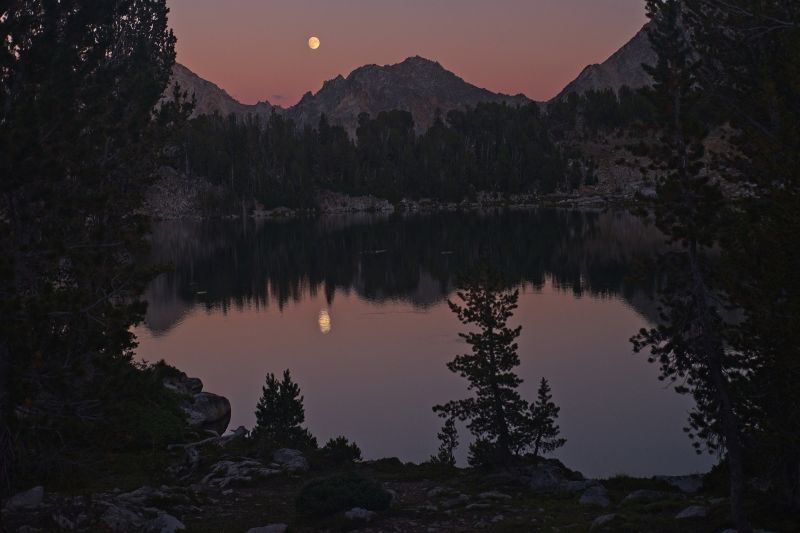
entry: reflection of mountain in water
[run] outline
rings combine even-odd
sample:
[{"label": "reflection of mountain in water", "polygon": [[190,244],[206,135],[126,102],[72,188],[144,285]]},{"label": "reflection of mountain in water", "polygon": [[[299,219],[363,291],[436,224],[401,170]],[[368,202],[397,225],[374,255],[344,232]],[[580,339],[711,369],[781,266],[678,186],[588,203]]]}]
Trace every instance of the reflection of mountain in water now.
[{"label": "reflection of mountain in water", "polygon": [[145,295],[150,303],[146,323],[153,333],[165,333],[196,305],[223,309],[285,304],[322,291],[330,302],[337,289],[356,292],[360,297],[378,302],[394,299],[405,300],[420,308],[440,302],[451,291],[457,274],[486,259],[515,284],[527,283],[540,288],[548,278],[560,289],[597,296],[620,296],[651,321],[656,315],[650,297],[654,281],[632,275],[634,264],[652,258],[662,241],[658,232],[630,214],[618,212],[543,210],[486,213],[453,213],[383,217],[363,215],[264,223],[249,220],[164,222],[154,227],[153,260],[174,265],[175,269],[155,280]]}]

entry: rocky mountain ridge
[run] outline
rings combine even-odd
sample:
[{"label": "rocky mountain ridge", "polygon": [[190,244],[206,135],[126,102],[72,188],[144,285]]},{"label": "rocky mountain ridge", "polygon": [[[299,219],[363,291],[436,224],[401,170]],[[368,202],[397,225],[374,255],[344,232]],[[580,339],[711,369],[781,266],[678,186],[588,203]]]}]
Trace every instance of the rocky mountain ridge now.
[{"label": "rocky mountain ridge", "polygon": [[590,65],[584,68],[577,78],[567,85],[553,100],[558,100],[564,98],[571,93],[576,93],[580,94],[590,90],[612,89],[616,91],[625,86],[637,89],[650,85],[652,81],[651,77],[642,69],[642,64],[654,64],[656,60],[656,54],[651,45],[647,33],[647,26],[644,26],[635,36],[603,63]]},{"label": "rocky mountain ridge", "polygon": [[268,117],[273,110],[281,112],[281,108],[264,101],[251,105],[242,103],[231,96],[223,89],[211,82],[202,78],[183,65],[176,62],[173,68],[172,75],[164,98],[170,98],[175,82],[179,85],[182,90],[188,92],[190,97],[194,95],[196,102],[194,116],[206,114],[218,113],[223,116],[234,114],[244,116],[250,114],[264,117]]},{"label": "rocky mountain ridge", "polygon": [[366,65],[355,70],[345,78],[341,76],[326,82],[316,94],[306,93],[298,104],[287,110],[287,115],[302,125],[316,125],[321,114],[325,114],[331,123],[343,126],[351,134],[355,132],[359,114],[365,112],[373,116],[381,112],[397,109],[410,112],[414,118],[417,130],[425,130],[433,123],[437,109],[444,113],[455,108],[473,107],[482,102],[504,102],[510,105],[523,105],[532,101],[522,94],[512,96],[493,92],[470,84],[438,63],[416,55],[392,66]]},{"label": "rocky mountain ridge", "polygon": [[[415,56],[393,65],[365,65],[354,70],[346,77],[340,75],[324,83],[317,93],[307,92],[297,104],[285,109],[265,101],[250,105],[239,102],[217,85],[202,78],[181,64],[175,65],[169,91],[175,81],[197,99],[195,115],[217,113],[225,116],[232,113],[243,116],[249,114],[266,117],[274,111],[294,120],[300,126],[316,126],[322,113],[326,114],[330,123],[343,126],[352,136],[355,132],[359,114],[366,112],[373,116],[381,112],[397,109],[407,111],[413,115],[418,132],[432,125],[437,109],[443,112],[484,102],[504,102],[510,105],[523,105],[533,101],[522,94],[512,95],[496,93],[469,83],[436,62],[419,56]],[[588,66],[553,99],[560,99],[573,92],[580,93],[590,90],[607,89],[619,90],[624,84],[635,89],[651,84],[651,79],[641,65],[655,63],[655,53],[650,45],[645,26],[635,36],[604,62]]]},{"label": "rocky mountain ridge", "polygon": [[340,76],[325,82],[317,93],[307,92],[295,106],[285,109],[265,101],[250,105],[240,103],[218,86],[199,77],[183,65],[175,64],[169,92],[175,82],[196,99],[195,115],[218,113],[225,116],[229,114],[268,116],[274,111],[294,120],[300,126],[316,126],[323,112],[332,124],[343,126],[352,136],[355,132],[359,114],[366,112],[373,116],[381,112],[398,109],[411,112],[417,129],[421,131],[432,125],[437,109],[445,113],[452,109],[474,106],[482,102],[505,102],[511,105],[523,105],[532,101],[520,93],[514,96],[497,93],[472,85],[435,62],[416,55],[394,65],[366,65],[355,70],[346,77]]}]

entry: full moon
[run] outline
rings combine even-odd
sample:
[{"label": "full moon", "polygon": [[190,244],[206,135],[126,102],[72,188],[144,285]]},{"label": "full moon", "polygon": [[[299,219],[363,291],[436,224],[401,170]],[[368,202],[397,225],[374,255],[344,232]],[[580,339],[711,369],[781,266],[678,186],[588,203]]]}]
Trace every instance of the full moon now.
[{"label": "full moon", "polygon": [[323,309],[319,312],[318,322],[319,328],[321,333],[326,334],[331,331],[331,319],[328,311]]},{"label": "full moon", "polygon": [[315,50],[319,47],[321,43],[319,38],[315,36],[311,36],[308,41],[308,45],[310,49]]}]

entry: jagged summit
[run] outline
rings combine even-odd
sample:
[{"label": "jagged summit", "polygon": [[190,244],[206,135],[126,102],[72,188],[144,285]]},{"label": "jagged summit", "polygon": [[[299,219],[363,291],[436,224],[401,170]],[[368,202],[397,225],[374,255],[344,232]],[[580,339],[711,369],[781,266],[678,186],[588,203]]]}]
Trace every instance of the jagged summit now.
[{"label": "jagged summit", "polygon": [[523,95],[510,96],[496,93],[470,84],[455,74],[445,69],[440,63],[418,56],[412,56],[399,63],[383,66],[372,64],[357,68],[346,77],[339,76],[326,82],[316,94],[306,93],[297,105],[287,110],[287,115],[300,124],[316,124],[321,114],[325,113],[330,122],[344,126],[351,134],[355,131],[359,114],[365,112],[373,116],[383,111],[397,109],[411,112],[418,130],[423,130],[432,124],[437,109],[444,112],[457,108],[476,105],[481,102],[506,102],[512,105],[523,105],[531,101]]}]

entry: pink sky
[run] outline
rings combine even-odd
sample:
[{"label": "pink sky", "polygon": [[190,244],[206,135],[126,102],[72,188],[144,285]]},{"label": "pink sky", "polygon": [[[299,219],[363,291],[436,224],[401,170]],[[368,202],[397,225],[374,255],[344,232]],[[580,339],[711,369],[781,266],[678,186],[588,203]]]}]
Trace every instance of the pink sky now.
[{"label": "pink sky", "polygon": [[[167,0],[171,10],[170,20],[178,40],[178,61],[247,104],[263,99],[282,106],[293,105],[307,91],[318,92],[323,82],[365,64],[391,64],[417,54],[436,61],[473,84],[503,93],[523,93],[536,100],[550,99],[589,64],[603,61],[634,35],[645,22],[644,0],[211,0]],[[319,50],[311,51],[305,43],[314,34],[323,41]]]}]

